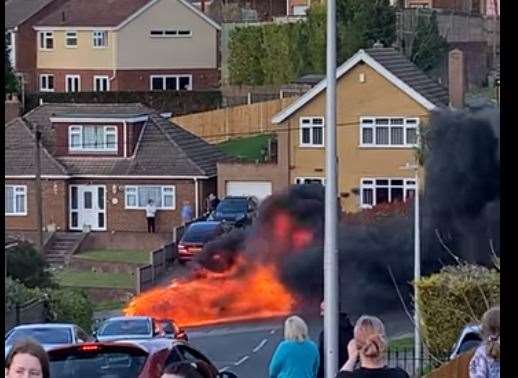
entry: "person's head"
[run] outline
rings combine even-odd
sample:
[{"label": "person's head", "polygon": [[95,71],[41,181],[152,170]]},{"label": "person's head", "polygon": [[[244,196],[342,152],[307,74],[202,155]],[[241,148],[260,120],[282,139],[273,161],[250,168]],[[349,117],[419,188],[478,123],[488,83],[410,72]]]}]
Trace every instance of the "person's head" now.
[{"label": "person's head", "polygon": [[209,199],[212,200],[214,200],[216,198],[214,194],[212,193],[209,194]]},{"label": "person's head", "polygon": [[486,351],[487,355],[497,360],[501,359],[500,358],[500,308],[501,307],[497,306],[490,309],[483,315],[481,327],[482,327],[482,334],[486,347]]},{"label": "person's head", "polygon": [[308,329],[307,325],[303,319],[297,316],[292,316],[287,318],[285,322],[284,333],[285,340],[292,341],[302,342],[308,338]]},{"label": "person's head", "polygon": [[194,362],[183,361],[170,364],[164,370],[161,378],[213,378],[210,368],[204,362],[200,361]]},{"label": "person's head", "polygon": [[324,301],[322,301],[320,305],[320,315],[323,316],[324,316],[325,307],[324,306]]},{"label": "person's head", "polygon": [[35,341],[29,338],[16,342],[7,356],[5,362],[5,377],[12,378],[31,378],[36,377],[49,378],[49,360],[47,354],[41,345]]},{"label": "person's head", "polygon": [[379,318],[373,316],[363,315],[358,319],[354,328],[354,338],[361,357],[376,360],[382,359],[387,346],[386,334],[385,333],[385,328],[382,322]]}]

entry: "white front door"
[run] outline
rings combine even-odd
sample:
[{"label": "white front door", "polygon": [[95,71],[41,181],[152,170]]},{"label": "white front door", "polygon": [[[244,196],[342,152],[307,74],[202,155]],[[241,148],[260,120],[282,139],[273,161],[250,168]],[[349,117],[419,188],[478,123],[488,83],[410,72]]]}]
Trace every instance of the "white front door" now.
[{"label": "white front door", "polygon": [[72,185],[70,188],[70,229],[75,230],[83,230],[87,228],[94,231],[99,231],[106,230],[106,216],[105,195],[106,191],[105,186],[97,185]]}]

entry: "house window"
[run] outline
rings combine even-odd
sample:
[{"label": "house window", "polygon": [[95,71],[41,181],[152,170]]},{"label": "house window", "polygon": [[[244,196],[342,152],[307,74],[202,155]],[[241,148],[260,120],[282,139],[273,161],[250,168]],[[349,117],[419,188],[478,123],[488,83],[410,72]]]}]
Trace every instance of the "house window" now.
[{"label": "house window", "polygon": [[71,31],[65,33],[65,46],[68,48],[76,48],[78,44],[78,39],[77,32],[73,31]]},{"label": "house window", "polygon": [[190,30],[151,30],[150,33],[150,37],[153,38],[166,38],[185,37],[191,37],[192,35],[192,31]]},{"label": "house window", "polygon": [[117,128],[114,126],[88,126],[74,125],[69,127],[69,151],[91,151],[95,152],[100,151],[117,151],[118,147],[117,140]]},{"label": "house window", "polygon": [[10,216],[22,216],[27,215],[27,187],[24,185],[5,185],[5,215]]},{"label": "house window", "polygon": [[300,117],[300,147],[324,147],[324,117]]},{"label": "house window", "polygon": [[43,92],[53,92],[54,90],[54,75],[47,74],[44,74],[40,75],[40,91]]},{"label": "house window", "polygon": [[125,209],[145,209],[150,199],[152,199],[156,208],[162,209],[175,210],[175,186],[125,186]]},{"label": "house window", "polygon": [[160,90],[192,90],[192,75],[152,75],[150,78],[150,88],[155,91]]},{"label": "house window", "polygon": [[94,91],[99,92],[109,91],[110,90],[109,85],[109,77],[107,76],[94,76],[93,81],[93,85]]},{"label": "house window", "polygon": [[317,177],[298,177],[294,180],[297,185],[308,184],[318,184],[325,185],[325,178]]},{"label": "house window", "polygon": [[419,122],[418,118],[405,118],[399,117],[395,118],[387,117],[382,117],[376,118],[366,117],[360,119],[360,147],[416,147],[418,142],[417,134],[417,130]]},{"label": "house window", "polygon": [[79,92],[80,90],[80,75],[66,75],[65,78],[65,83],[66,89],[65,87],[66,92]]},{"label": "house window", "polygon": [[42,50],[52,50],[54,45],[54,43],[53,32],[40,32],[39,35],[39,49]]},{"label": "house window", "polygon": [[103,48],[107,47],[108,43],[108,35],[107,31],[94,31],[92,35],[93,45],[94,48]]},{"label": "house window", "polygon": [[361,180],[361,191],[360,200],[362,208],[370,208],[378,204],[397,201],[401,202],[405,201],[409,198],[414,198],[416,187],[415,179],[393,178],[367,178]]}]

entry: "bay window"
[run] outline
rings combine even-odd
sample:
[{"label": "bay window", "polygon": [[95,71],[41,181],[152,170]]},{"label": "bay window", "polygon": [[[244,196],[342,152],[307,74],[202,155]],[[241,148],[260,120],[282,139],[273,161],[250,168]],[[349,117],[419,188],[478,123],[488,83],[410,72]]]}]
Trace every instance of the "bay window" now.
[{"label": "bay window", "polygon": [[175,186],[167,186],[140,185],[136,186],[125,186],[125,209],[145,209],[150,199],[152,200],[157,209],[164,209],[173,210],[176,208],[175,203]]}]

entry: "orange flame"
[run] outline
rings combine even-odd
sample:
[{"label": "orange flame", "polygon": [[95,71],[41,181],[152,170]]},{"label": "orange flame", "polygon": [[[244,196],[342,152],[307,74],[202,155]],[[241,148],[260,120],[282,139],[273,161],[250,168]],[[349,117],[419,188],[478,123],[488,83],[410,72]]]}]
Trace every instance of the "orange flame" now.
[{"label": "orange flame", "polygon": [[125,316],[138,315],[144,315],[162,319],[173,319],[181,326],[193,326],[242,320],[283,316],[291,312],[296,302],[291,293],[280,283],[274,265],[256,265],[244,271],[241,259],[234,267],[223,273],[204,271],[198,277],[180,280],[174,280],[169,287],[153,289],[134,298],[124,310]]}]

